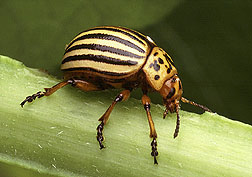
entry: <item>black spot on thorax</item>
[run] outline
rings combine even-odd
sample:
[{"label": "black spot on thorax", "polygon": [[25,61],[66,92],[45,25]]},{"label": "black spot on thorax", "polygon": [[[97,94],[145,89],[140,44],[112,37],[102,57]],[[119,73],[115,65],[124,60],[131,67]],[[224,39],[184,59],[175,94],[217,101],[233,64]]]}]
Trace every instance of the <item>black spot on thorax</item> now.
[{"label": "black spot on thorax", "polygon": [[159,56],[158,60],[160,64],[164,64],[164,62]]},{"label": "black spot on thorax", "polygon": [[159,71],[160,70],[160,66],[161,65],[157,64],[157,60],[154,60],[154,65],[153,66],[155,71]]},{"label": "black spot on thorax", "polygon": [[159,75],[155,75],[154,79],[157,80],[161,77]]}]

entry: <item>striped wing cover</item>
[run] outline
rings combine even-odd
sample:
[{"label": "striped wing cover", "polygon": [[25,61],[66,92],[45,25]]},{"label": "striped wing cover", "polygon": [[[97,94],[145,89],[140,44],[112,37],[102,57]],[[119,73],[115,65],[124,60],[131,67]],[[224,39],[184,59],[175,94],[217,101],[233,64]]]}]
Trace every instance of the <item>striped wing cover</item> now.
[{"label": "striped wing cover", "polygon": [[154,43],[148,40],[147,37],[135,31],[125,28],[119,27],[105,26],[103,27],[98,27],[87,30],[82,32],[73,39],[66,48],[65,53],[63,57],[61,68],[64,71],[91,72],[92,74],[108,78],[123,78],[131,75],[137,72],[142,66],[145,62],[147,54],[150,52],[150,48]]}]

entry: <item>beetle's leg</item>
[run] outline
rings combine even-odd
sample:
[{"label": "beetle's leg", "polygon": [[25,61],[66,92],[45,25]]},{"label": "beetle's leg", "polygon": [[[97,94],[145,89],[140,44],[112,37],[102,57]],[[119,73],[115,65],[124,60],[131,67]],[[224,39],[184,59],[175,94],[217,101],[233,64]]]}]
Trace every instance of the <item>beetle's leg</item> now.
[{"label": "beetle's leg", "polygon": [[37,93],[30,96],[25,97],[27,98],[20,104],[23,108],[23,105],[27,102],[31,102],[37,98],[40,98],[44,96],[49,96],[59,89],[69,84],[70,84],[75,87],[79,88],[85,91],[98,90],[99,90],[96,86],[91,83],[82,80],[74,79],[68,79],[70,80],[63,81],[57,84],[50,88],[44,88],[45,90],[45,92],[40,92],[42,91],[37,92]]},{"label": "beetle's leg", "polygon": [[104,139],[103,134],[103,130],[104,126],[108,120],[111,113],[113,109],[116,104],[117,103],[121,101],[127,100],[129,98],[130,94],[130,90],[125,90],[123,91],[118,95],[117,96],[114,100],[110,106],[98,121],[100,121],[102,122],[98,125],[97,130],[97,141],[99,142],[100,148],[100,149],[104,148],[104,144],[103,146],[102,142]]},{"label": "beetle's leg", "polygon": [[157,155],[158,156],[157,146],[157,142],[156,137],[157,139],[157,135],[154,125],[154,123],[151,116],[150,109],[150,102],[151,102],[149,97],[145,94],[142,97],[142,104],[144,105],[144,109],[146,110],[148,120],[150,128],[150,138],[154,138],[153,139],[151,143],[152,150],[151,154],[154,158],[154,164],[158,164],[157,160],[156,159]]},{"label": "beetle's leg", "polygon": [[48,96],[55,92],[57,90],[63,87],[68,84],[69,84],[69,81],[71,80],[66,80],[68,81],[63,81],[57,84],[50,88],[45,88],[45,92],[40,92],[42,91],[37,92],[37,93],[30,96],[27,96],[25,100],[23,102],[22,101],[20,105],[23,107],[26,102],[31,102],[37,98],[40,98],[44,96]]},{"label": "beetle's leg", "polygon": [[100,90],[98,87],[91,83],[83,80],[75,79],[71,79],[72,82],[70,84],[74,87],[76,87],[84,91],[91,91]]}]

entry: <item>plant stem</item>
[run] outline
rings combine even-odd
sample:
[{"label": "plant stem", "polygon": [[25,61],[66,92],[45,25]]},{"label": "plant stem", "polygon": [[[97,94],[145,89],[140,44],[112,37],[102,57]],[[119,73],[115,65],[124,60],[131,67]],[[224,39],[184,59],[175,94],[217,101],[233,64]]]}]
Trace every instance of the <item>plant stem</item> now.
[{"label": "plant stem", "polygon": [[0,56],[0,161],[8,166],[20,167],[44,174],[60,176],[187,176],[252,176],[252,126],[228,119],[217,114],[207,113],[200,115],[180,110],[181,125],[178,137],[173,140],[173,133],[175,128],[176,114],[169,114],[164,121],[162,118],[163,106],[152,104],[151,111],[157,132],[158,165],[153,165],[153,158],[150,154],[151,150],[147,117],[140,101],[132,98],[117,105],[111,115],[108,124],[104,127],[105,149],[100,150],[96,137],[96,128],[99,123],[98,121],[119,91],[83,92],[68,85],[48,97],[37,98],[34,102],[26,104],[23,108],[19,105],[26,97],[53,85],[60,81],[44,73],[34,69],[28,68],[21,63],[8,57]]}]

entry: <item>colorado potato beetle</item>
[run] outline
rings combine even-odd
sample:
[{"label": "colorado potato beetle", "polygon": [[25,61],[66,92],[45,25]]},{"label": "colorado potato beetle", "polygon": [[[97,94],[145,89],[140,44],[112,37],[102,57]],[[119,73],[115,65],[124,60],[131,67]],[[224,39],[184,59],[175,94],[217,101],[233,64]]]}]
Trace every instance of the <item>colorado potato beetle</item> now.
[{"label": "colorado potato beetle", "polygon": [[155,44],[151,38],[129,28],[110,26],[102,26],[89,29],[78,34],[66,47],[61,66],[64,76],[63,81],[50,88],[45,88],[45,92],[39,92],[27,97],[21,104],[22,108],[26,102],[31,102],[37,98],[50,95],[59,89],[69,84],[82,90],[87,91],[94,91],[108,89],[124,88],[124,90],[119,93],[104,114],[99,119],[100,123],[97,128],[97,140],[99,143],[100,149],[104,148],[103,141],[103,130],[116,103],[127,100],[132,90],[141,87],[143,94],[142,99],[142,103],[146,112],[150,128],[150,138],[152,138],[151,146],[152,150],[151,154],[154,158],[154,164],[157,164],[157,158],[158,154],[157,147],[157,135],[151,115],[150,110],[151,101],[147,94],[148,92],[155,91],[159,92],[163,99],[165,107],[163,118],[165,118],[168,112],[176,112],[177,118],[176,126],[174,134],[174,138],[178,136],[180,123],[179,110],[180,108],[179,101],[185,102],[201,108],[206,111],[213,112],[204,106],[188,100],[182,96],[182,85],[173,61],[171,57],[162,49]]}]

